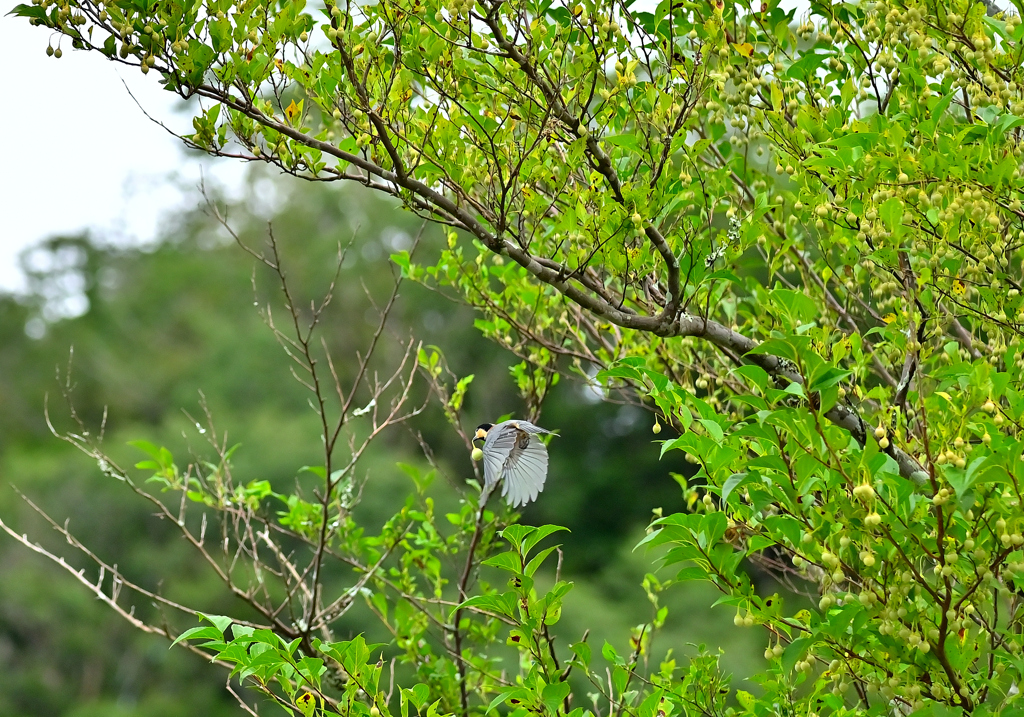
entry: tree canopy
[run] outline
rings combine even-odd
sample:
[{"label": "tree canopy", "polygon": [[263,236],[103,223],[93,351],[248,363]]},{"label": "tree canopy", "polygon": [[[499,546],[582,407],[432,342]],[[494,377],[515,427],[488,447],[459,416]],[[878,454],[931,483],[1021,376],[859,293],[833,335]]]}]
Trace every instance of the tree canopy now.
[{"label": "tree canopy", "polygon": [[[189,145],[217,155],[266,162],[311,181],[355,181],[398,198],[411,211],[451,227],[447,249],[429,259],[396,251],[402,274],[477,308],[482,332],[525,358],[519,386],[535,409],[561,373],[580,375],[604,392],[626,387],[678,434],[662,443],[662,453],[681,451],[697,467],[686,488],[690,510],[656,519],[644,544],[681,568],[675,580],[709,580],[736,609],[737,623],[764,625],[773,666],[762,675],[759,695],[738,695],[742,709],[766,714],[787,703],[798,713],[939,709],[992,712],[1016,709],[1020,637],[1022,419],[1021,265],[1024,249],[1020,144],[1024,113],[1021,18],[974,2],[813,3],[801,19],[778,3],[666,2],[644,9],[625,2],[380,1],[306,9],[301,2],[39,0],[14,12],[57,30],[59,39],[157,75],[168,90],[198,100]],[[716,713],[730,708],[711,656],[647,667],[645,641],[664,615],[636,631],[632,657],[605,650],[606,681],[584,640],[560,651],[552,634],[568,582],[542,587],[533,578],[552,549],[531,553],[555,527],[496,526],[499,517],[469,501],[449,518],[456,532],[439,534],[425,491],[372,538],[348,521],[353,489],[347,472],[377,430],[408,418],[407,367],[418,362],[457,432],[469,377],[446,374],[441,356],[410,344],[389,381],[364,383],[365,355],[350,388],[335,380],[339,404],[325,400],[323,362],[312,339],[321,309],[305,315],[288,296],[294,326],[277,328],[314,395],[326,450],[319,493],[296,497],[287,519],[273,525],[310,551],[296,564],[278,544],[280,594],[228,582],[263,618],[245,623],[214,615],[190,635],[294,709],[362,714],[395,709],[390,689],[380,700],[383,664],[361,638],[337,640],[329,626],[364,588],[418,681],[400,690],[400,708],[463,714],[501,707],[517,714],[590,711],[570,680],[575,671],[597,688],[596,713]],[[149,445],[157,478],[223,517],[257,574],[256,534],[238,528],[262,521],[260,488],[228,499],[226,446],[197,487],[180,475],[171,455]],[[816,612],[785,610],[738,569],[744,559],[760,561],[818,601]],[[354,567],[361,577],[324,604],[319,571],[328,555]],[[504,640],[521,653],[516,677],[501,673],[492,643]],[[507,591],[476,580],[479,561],[511,574]],[[67,436],[122,481],[130,477],[78,434]],[[289,287],[273,246],[252,252]],[[466,559],[453,576],[443,572],[439,553]],[[663,584],[652,577],[644,584],[655,607]],[[323,672],[345,677],[329,688]],[[351,429],[348,453],[337,439]]]},{"label": "tree canopy", "polygon": [[[289,378],[289,364],[253,306],[252,265],[225,236],[203,204],[162,223],[162,238],[142,249],[116,249],[98,238],[58,237],[31,249],[25,263],[31,268],[30,295],[0,298],[0,476],[0,520],[65,558],[66,563],[98,579],[95,565],[64,542],[10,485],[100,555],[111,560],[136,583],[209,614],[235,614],[240,608],[213,573],[197,562],[175,526],[153,519],[151,507],[48,432],[43,413],[47,394],[55,426],[68,426],[59,393],[70,364],[75,410],[95,429],[107,414],[104,448],[117,462],[134,463],[145,455],[125,442],[143,437],[181,456],[203,455],[205,440],[188,417],[202,418],[201,399],[239,447],[232,456],[232,469],[247,482],[265,481],[283,496],[294,489],[297,467],[316,463],[322,448],[302,388]],[[183,649],[167,650],[167,641],[137,633],[56,565],[42,565],[36,555],[3,536],[0,550],[0,714],[22,716],[178,717],[237,714],[233,698],[223,690],[224,674]],[[523,520],[564,524],[562,575],[576,585],[561,615],[562,629],[628,650],[629,627],[648,618],[649,608],[636,598],[648,560],[631,549],[648,523],[652,504],[678,510],[684,499],[666,473],[687,470],[681,455],[659,462],[657,451],[646,450],[650,429],[638,407],[597,402],[572,382],[561,382],[545,399],[543,421],[559,428],[558,450],[552,452],[552,488],[543,501],[530,505]],[[390,293],[387,254],[417,232],[422,222],[360,187],[306,186],[276,179],[278,202],[270,219],[290,261],[291,280],[314,292],[330,283],[339,240],[349,248],[334,306],[322,328],[344,376],[355,368],[343,350],[371,335],[372,303]],[[390,332],[415,335],[442,348],[452,370],[477,374],[466,400],[468,416],[489,418],[520,405],[506,352],[478,335],[471,313],[422,288],[406,283],[389,321]],[[724,665],[738,677],[752,674],[762,662],[756,633],[733,627],[729,612],[711,609],[713,587],[694,583],[665,597],[671,612],[660,639],[731,646]],[[360,523],[378,527],[402,504],[411,481],[395,461],[430,470],[414,435],[401,430],[372,446],[360,465],[370,481],[357,508]],[[446,512],[456,508],[468,463],[465,447],[435,406],[413,424],[451,480],[436,479],[429,490],[436,506]],[[257,244],[266,236],[267,215],[249,194],[219,206],[243,240]],[[88,308],[83,315],[69,319],[49,304],[80,288]],[[372,641],[387,639],[358,609],[343,620],[342,632],[365,630]],[[121,597],[145,619],[158,614],[147,600]],[[275,299],[270,277],[257,272],[258,296]],[[195,616],[164,614],[176,631],[193,625]],[[427,231],[420,251],[444,245],[441,231]],[[263,189],[269,178],[257,171],[253,184]],[[702,615],[695,627],[687,616]]]}]

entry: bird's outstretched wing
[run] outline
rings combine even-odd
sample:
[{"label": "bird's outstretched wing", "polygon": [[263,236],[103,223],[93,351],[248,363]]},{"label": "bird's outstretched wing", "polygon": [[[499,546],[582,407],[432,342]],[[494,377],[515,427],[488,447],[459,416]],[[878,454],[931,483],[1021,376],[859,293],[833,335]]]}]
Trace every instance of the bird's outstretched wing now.
[{"label": "bird's outstretched wing", "polygon": [[513,508],[518,507],[534,501],[543,489],[546,480],[548,465],[548,456],[546,447],[535,434],[522,433],[522,438],[512,450],[505,464],[502,494]]},{"label": "bird's outstretched wing", "polygon": [[551,434],[553,431],[546,430],[527,421],[519,420],[510,420],[500,425],[512,424],[521,430],[532,435],[539,434]]},{"label": "bird's outstretched wing", "polygon": [[510,420],[492,427],[488,433],[483,447],[485,483],[488,489],[503,479],[502,494],[512,507],[519,507],[535,499],[543,488],[546,480],[548,461],[546,448],[537,435],[550,432],[526,421]]},{"label": "bird's outstretched wing", "polygon": [[483,445],[485,486],[489,489],[493,488],[501,478],[505,463],[516,443],[517,431],[512,427],[508,426],[508,421],[494,426],[488,432]]}]

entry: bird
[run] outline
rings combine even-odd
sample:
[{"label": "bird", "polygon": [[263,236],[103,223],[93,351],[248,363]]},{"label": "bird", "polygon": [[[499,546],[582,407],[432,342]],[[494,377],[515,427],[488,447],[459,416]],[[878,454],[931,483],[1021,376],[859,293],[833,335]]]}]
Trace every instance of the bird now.
[{"label": "bird", "polygon": [[513,508],[521,507],[535,500],[544,487],[547,475],[548,463],[547,448],[538,435],[553,433],[524,420],[507,420],[498,424],[483,423],[477,428],[473,442],[483,441],[482,448],[474,451],[474,458],[484,460],[485,494],[489,495],[498,483],[502,483],[502,495]]}]

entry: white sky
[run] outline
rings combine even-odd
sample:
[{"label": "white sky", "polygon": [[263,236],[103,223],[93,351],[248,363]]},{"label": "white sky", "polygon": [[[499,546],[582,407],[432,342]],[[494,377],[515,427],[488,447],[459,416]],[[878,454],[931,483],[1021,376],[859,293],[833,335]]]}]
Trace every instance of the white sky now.
[{"label": "white sky", "polygon": [[119,242],[145,242],[155,238],[162,215],[196,199],[184,193],[198,185],[201,167],[207,183],[220,183],[230,188],[240,187],[245,165],[236,161],[186,157],[180,141],[146,118],[122,84],[122,77],[146,111],[182,132],[191,128],[189,118],[173,113],[176,97],[163,90],[154,78],[113,63],[94,53],[74,51],[65,42],[61,60],[46,57],[48,29],[29,26],[27,20],[4,15],[17,3],[12,0],[0,0],[0,66],[7,68],[3,89],[4,110],[0,112],[0,137],[4,138],[0,161],[0,291],[16,291],[24,285],[17,261],[18,251],[53,234],[92,229],[95,236]]}]

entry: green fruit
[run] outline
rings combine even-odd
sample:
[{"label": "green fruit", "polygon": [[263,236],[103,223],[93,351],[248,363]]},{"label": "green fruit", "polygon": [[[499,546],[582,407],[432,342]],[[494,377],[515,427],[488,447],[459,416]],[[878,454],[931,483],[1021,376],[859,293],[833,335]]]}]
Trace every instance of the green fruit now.
[{"label": "green fruit", "polygon": [[475,447],[472,452],[471,457],[473,461],[480,461],[483,457],[483,452],[481,448]]}]

